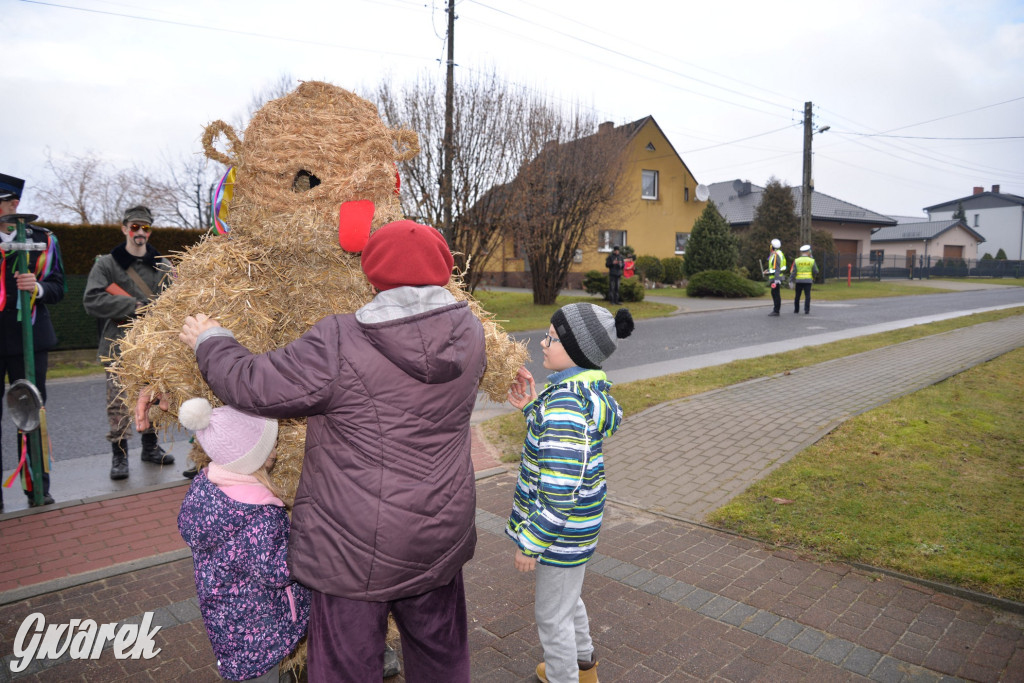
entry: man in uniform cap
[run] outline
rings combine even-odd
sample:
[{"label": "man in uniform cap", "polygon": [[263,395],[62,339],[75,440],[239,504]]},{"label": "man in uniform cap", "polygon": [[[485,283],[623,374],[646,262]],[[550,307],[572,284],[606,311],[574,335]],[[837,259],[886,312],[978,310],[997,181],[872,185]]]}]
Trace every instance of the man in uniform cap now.
[{"label": "man in uniform cap", "polygon": [[781,296],[782,280],[784,276],[786,268],[786,260],[784,254],[781,249],[781,241],[778,239],[772,239],[770,253],[768,259],[768,267],[763,273],[768,276],[770,283],[770,289],[773,302],[773,309],[769,316],[780,316]]},{"label": "man in uniform cap", "polygon": [[793,261],[790,277],[791,283],[795,278],[796,284],[794,306],[794,313],[799,315],[801,294],[805,293],[804,313],[809,314],[811,295],[811,289],[814,278],[819,272],[815,261],[811,255],[811,246],[806,244],[800,247],[800,256]]},{"label": "man in uniform cap", "polygon": [[[26,377],[22,341],[22,315],[32,315],[34,359],[35,363],[35,384],[44,402],[46,398],[45,382],[48,365],[48,351],[56,345],[57,339],[46,305],[55,304],[62,300],[65,292],[64,270],[56,237],[47,229],[32,225],[26,225],[25,241],[45,244],[43,251],[28,251],[28,273],[16,273],[16,252],[5,250],[0,268],[0,354],[0,414],[3,406],[3,378],[12,382]],[[16,214],[24,186],[24,180],[0,173],[0,216]],[[0,242],[11,243],[16,239],[16,224],[0,222]],[[43,505],[55,502],[49,494],[49,474],[44,471],[41,482],[32,482],[43,486]],[[31,311],[22,312],[19,291],[33,292]],[[15,463],[20,462],[21,436],[19,432],[15,453]],[[26,490],[30,507],[34,505],[34,497],[31,491]],[[27,481],[24,468],[22,482]]]},{"label": "man in uniform cap", "polygon": [[[103,321],[98,351],[101,362],[108,363],[118,354],[117,344],[127,331],[121,325],[135,317],[140,308],[146,305],[170,284],[171,263],[149,243],[153,220],[152,212],[146,206],[134,206],[124,212],[121,229],[125,239],[107,254],[98,258],[90,271],[83,298],[83,305],[87,313]],[[107,438],[112,445],[111,479],[120,480],[129,477],[128,446],[131,411],[126,405],[113,375],[106,369],[108,431]],[[174,457],[162,449],[153,428],[149,427],[142,432],[141,460],[162,465],[173,465]]]}]

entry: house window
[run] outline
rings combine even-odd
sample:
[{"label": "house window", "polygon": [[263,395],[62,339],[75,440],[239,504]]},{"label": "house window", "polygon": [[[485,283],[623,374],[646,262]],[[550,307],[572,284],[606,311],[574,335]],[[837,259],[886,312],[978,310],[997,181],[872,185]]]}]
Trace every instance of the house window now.
[{"label": "house window", "polygon": [[975,227],[979,227],[980,214],[975,213],[974,216],[973,226]]},{"label": "house window", "polygon": [[685,188],[684,189],[684,201],[689,202],[690,200],[690,195],[689,188],[687,187]]},{"label": "house window", "polygon": [[626,242],[627,232],[623,230],[604,230],[599,233],[599,240],[598,251],[603,252],[610,252],[613,248],[617,246],[621,248],[626,246]]},{"label": "house window", "polygon": [[685,254],[685,247],[688,241],[690,234],[686,233],[677,232],[675,235],[675,254]]},{"label": "house window", "polygon": [[658,199],[658,171],[650,170],[642,170],[642,198],[655,200]]}]

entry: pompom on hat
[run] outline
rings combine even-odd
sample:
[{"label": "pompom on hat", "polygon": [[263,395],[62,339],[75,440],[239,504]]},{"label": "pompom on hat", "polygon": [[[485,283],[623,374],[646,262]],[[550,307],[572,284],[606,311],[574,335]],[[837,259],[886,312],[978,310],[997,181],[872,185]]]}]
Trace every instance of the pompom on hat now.
[{"label": "pompom on hat", "polygon": [[634,322],[628,309],[622,308],[613,316],[606,308],[589,303],[574,303],[562,307],[553,314],[551,322],[562,345],[572,361],[580,367],[599,370],[601,365],[617,348],[616,340],[628,337],[634,329]]},{"label": "pompom on hat", "polygon": [[402,220],[385,225],[373,232],[369,237],[361,255],[362,269],[368,280],[377,290],[383,291],[403,286],[445,285],[450,281],[454,260],[446,242],[440,232],[434,228],[407,220]]},{"label": "pompom on hat", "polygon": [[265,464],[276,443],[278,432],[278,421],[245,413],[227,405],[214,408],[206,398],[192,398],[182,403],[178,418],[180,423],[195,434],[204,451],[214,463],[231,472],[238,474],[252,474]]}]

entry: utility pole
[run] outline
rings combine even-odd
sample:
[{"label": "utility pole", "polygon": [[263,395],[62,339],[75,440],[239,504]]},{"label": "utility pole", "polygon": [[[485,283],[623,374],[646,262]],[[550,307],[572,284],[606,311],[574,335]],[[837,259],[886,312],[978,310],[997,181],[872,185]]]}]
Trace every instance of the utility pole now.
[{"label": "utility pole", "polygon": [[822,127],[815,131],[813,124],[812,102],[806,102],[804,112],[803,176],[800,227],[800,237],[801,245],[811,243],[812,210],[813,176],[812,171],[812,140],[814,132],[823,133],[831,128],[827,125]]},{"label": "utility pole", "polygon": [[445,104],[445,117],[443,147],[443,166],[441,182],[441,192],[443,224],[443,234],[450,247],[454,236],[452,232],[452,169],[453,147],[453,110],[454,88],[454,38],[455,4],[454,0],[448,0],[447,65]]},{"label": "utility pole", "polygon": [[802,199],[800,223],[800,239],[801,245],[810,244],[811,234],[812,202],[811,198],[813,186],[812,171],[812,101],[805,102],[804,115],[803,169],[802,190]]}]

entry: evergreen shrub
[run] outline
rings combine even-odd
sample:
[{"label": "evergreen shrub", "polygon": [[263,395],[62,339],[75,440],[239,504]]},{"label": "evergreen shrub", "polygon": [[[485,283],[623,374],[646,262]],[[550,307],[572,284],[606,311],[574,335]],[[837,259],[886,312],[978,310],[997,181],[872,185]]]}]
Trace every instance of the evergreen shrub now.
[{"label": "evergreen shrub", "polygon": [[663,272],[662,283],[669,285],[674,285],[685,278],[684,271],[684,263],[682,258],[677,256],[661,259]]},{"label": "evergreen shrub", "polygon": [[690,278],[687,287],[687,296],[692,297],[703,297],[708,296],[728,298],[735,298],[758,297],[764,294],[766,288],[760,283],[747,279],[732,271],[711,270],[697,273]]}]

